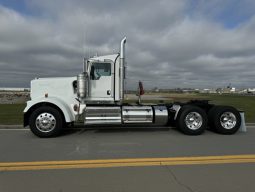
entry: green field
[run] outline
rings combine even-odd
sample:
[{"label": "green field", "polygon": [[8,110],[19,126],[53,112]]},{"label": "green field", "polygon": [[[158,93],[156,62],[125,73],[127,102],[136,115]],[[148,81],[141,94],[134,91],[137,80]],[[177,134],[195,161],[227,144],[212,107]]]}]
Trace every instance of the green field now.
[{"label": "green field", "polygon": [[[177,102],[184,102],[193,99],[199,99],[197,100],[204,99],[212,101],[210,102],[212,103],[222,105],[228,105],[233,106],[240,110],[244,110],[245,114],[246,122],[255,122],[255,97],[253,96],[232,95],[230,94],[223,95],[213,94],[173,94],[161,93],[160,95],[165,99],[160,99],[158,102],[162,103]],[[8,125],[13,124],[22,124],[23,122],[23,112],[22,112],[25,107],[25,104],[0,104],[0,124],[4,124]],[[156,102],[155,100],[145,100],[142,102],[147,103]],[[134,100],[130,100],[127,102],[134,102]]]},{"label": "green field", "polygon": [[11,124],[23,124],[23,111],[26,105],[24,104],[0,104],[0,124],[10,125]]}]

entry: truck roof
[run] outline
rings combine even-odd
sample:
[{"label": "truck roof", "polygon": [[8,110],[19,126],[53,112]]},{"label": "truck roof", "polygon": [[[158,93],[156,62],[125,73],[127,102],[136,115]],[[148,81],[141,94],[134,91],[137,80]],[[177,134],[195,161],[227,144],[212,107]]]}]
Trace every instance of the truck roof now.
[{"label": "truck roof", "polygon": [[114,60],[120,55],[118,54],[113,54],[111,55],[107,55],[94,57],[89,59],[89,61],[103,61],[107,59],[108,60],[116,61]]}]

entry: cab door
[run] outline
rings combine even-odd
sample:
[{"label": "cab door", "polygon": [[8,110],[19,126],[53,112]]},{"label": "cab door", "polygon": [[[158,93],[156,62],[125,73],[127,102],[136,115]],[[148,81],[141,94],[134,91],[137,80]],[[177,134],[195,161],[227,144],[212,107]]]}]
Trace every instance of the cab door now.
[{"label": "cab door", "polygon": [[113,82],[112,63],[108,62],[93,62],[92,64],[91,62],[90,75],[90,98],[93,100],[113,100]]}]

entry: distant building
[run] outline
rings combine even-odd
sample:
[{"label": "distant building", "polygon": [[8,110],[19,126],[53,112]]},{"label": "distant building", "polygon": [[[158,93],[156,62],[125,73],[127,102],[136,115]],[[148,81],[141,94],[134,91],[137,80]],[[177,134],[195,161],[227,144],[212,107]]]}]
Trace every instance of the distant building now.
[{"label": "distant building", "polygon": [[221,94],[223,93],[223,89],[221,88],[217,88],[216,91],[216,93]]},{"label": "distant building", "polygon": [[156,87],[151,91],[156,92],[158,93],[160,91],[158,87]]},{"label": "distant building", "polygon": [[235,93],[236,92],[236,88],[234,87],[233,86],[230,90],[231,93]]},{"label": "distant building", "polygon": [[228,88],[223,88],[222,94],[223,93],[236,93],[236,88],[234,87],[226,87]]},{"label": "distant building", "polygon": [[25,92],[23,91],[28,92],[30,91],[30,88],[9,88],[3,87],[1,88],[0,86],[0,91],[7,91],[5,92],[11,91],[16,92],[14,91],[19,92]]},{"label": "distant building", "polygon": [[200,93],[208,93],[206,94],[211,93],[211,89],[205,88],[206,89],[202,89],[201,88]]},{"label": "distant building", "polygon": [[247,91],[248,94],[255,94],[255,88],[248,88]]}]

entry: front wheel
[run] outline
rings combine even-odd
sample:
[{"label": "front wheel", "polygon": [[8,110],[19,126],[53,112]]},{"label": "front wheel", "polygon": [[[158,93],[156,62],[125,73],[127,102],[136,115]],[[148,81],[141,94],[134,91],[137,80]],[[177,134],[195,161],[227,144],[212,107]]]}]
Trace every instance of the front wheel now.
[{"label": "front wheel", "polygon": [[61,114],[57,109],[47,106],[43,106],[38,108],[31,114],[29,121],[29,125],[31,130],[36,136],[41,137],[53,137],[59,135],[62,129],[63,123],[63,119]]},{"label": "front wheel", "polygon": [[205,130],[207,126],[207,116],[204,110],[196,106],[186,105],[188,106],[183,106],[179,114],[177,122],[177,126],[179,130],[188,135],[198,135],[202,134]]}]

